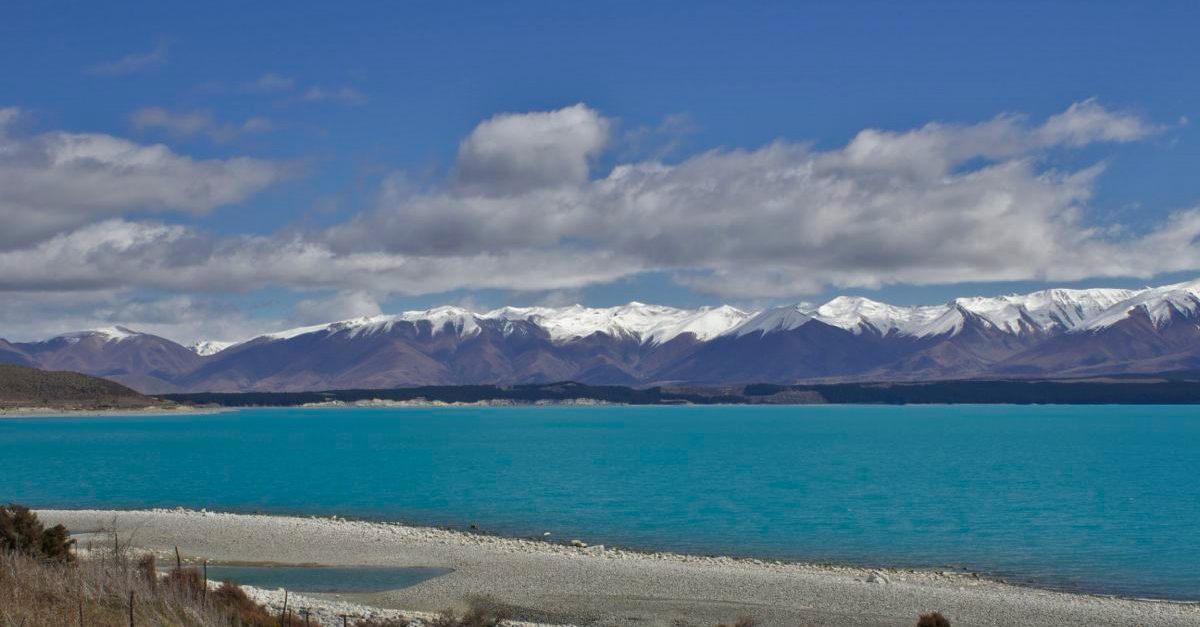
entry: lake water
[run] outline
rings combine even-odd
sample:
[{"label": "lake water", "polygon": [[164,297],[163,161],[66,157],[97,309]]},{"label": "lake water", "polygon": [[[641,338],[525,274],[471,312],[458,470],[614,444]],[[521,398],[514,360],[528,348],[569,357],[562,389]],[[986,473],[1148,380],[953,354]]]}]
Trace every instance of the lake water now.
[{"label": "lake water", "polygon": [[645,549],[920,568],[964,567],[1039,585],[1122,595],[1200,600],[1200,408],[1129,406],[835,406],[727,407],[559,407],[454,409],[257,409],[197,417],[0,419],[0,499],[41,507],[143,508],[179,506],[227,511],[322,514],[466,527],[508,535],[542,536]]}]

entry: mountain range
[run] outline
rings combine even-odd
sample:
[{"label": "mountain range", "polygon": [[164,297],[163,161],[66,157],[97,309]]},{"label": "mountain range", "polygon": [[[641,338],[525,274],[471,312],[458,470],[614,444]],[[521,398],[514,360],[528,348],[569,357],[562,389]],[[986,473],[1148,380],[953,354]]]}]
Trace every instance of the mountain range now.
[{"label": "mountain range", "polygon": [[686,309],[637,303],[612,308],[561,307],[508,307],[483,313],[452,307],[353,319],[281,331],[234,342],[202,341],[187,347],[162,337],[117,327],[71,333],[37,342],[0,342],[0,362],[107,377],[144,393],[195,391],[292,391],[432,385],[537,383],[568,380],[616,385],[778,383],[813,381],[904,381],[983,377],[1032,378],[1161,372],[1200,369],[1200,280],[1196,281],[1143,289],[1054,289],[1019,295],[958,298],[937,306],[899,307],[859,297],[839,297],[819,306],[791,305],[750,312],[727,306]]}]

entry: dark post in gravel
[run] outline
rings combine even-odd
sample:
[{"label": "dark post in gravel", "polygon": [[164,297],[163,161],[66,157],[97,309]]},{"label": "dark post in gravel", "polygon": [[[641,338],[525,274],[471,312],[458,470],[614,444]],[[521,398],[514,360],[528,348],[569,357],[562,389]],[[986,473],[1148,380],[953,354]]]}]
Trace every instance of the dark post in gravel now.
[{"label": "dark post in gravel", "polygon": [[79,627],[83,627],[84,623],[84,604],[82,591],[81,591],[78,602],[79,618]]},{"label": "dark post in gravel", "polygon": [[175,549],[176,563],[177,561],[176,567],[177,571],[181,569],[181,559],[179,550],[177,545],[173,548]]},{"label": "dark post in gravel", "polygon": [[206,607],[207,601],[208,580],[207,573],[207,564],[208,560],[206,558],[203,563],[203,577],[202,598],[202,602]]},{"label": "dark post in gravel", "polygon": [[284,600],[283,605],[281,612],[281,622],[286,626],[287,614],[288,592],[285,588]]},{"label": "dark post in gravel", "polygon": [[135,624],[134,619],[134,591],[130,589],[129,598],[129,626],[134,627]]},{"label": "dark post in gravel", "polygon": [[348,615],[344,614],[340,615],[340,616],[343,620],[343,627],[348,627]]}]

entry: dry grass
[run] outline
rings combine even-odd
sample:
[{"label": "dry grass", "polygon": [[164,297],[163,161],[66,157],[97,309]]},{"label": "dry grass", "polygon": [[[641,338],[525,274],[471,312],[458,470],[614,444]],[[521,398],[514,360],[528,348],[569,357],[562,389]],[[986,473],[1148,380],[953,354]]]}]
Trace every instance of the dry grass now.
[{"label": "dry grass", "polygon": [[[126,545],[122,545],[114,534],[112,544],[88,558],[62,557],[38,542],[0,548],[0,627],[69,626],[126,627],[130,625],[176,627],[280,627],[282,621],[254,602],[236,585],[228,582],[210,593],[201,571],[195,567],[177,568],[160,577],[153,555],[133,557]],[[51,539],[49,547],[58,546],[60,533],[45,529]],[[40,529],[35,517],[33,523],[23,522],[25,529]],[[303,621],[293,617],[286,625],[304,625]]]},{"label": "dry grass", "polygon": [[84,560],[76,564],[39,561],[24,555],[8,552],[0,557],[0,626],[9,627],[41,625],[127,627],[129,623],[131,597],[135,625],[157,625],[187,627],[226,627],[234,625],[222,609],[197,602],[191,595],[167,586],[154,586],[132,567],[112,559]]}]

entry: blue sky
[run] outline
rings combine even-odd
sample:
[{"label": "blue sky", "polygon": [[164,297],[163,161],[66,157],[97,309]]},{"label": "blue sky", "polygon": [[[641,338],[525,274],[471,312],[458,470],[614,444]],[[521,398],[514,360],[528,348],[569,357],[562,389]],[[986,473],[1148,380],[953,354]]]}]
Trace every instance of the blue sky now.
[{"label": "blue sky", "polygon": [[[187,170],[199,163],[224,168],[204,185],[234,187],[196,197],[117,196],[101,212],[83,203],[64,209],[54,188],[20,192],[2,217],[21,232],[0,246],[10,269],[27,260],[45,271],[0,278],[9,305],[0,311],[0,336],[16,337],[68,330],[74,325],[125,322],[183,336],[226,335],[333,314],[399,310],[455,302],[479,307],[569,301],[608,305],[634,300],[689,306],[729,302],[750,306],[855,293],[899,304],[940,302],[957,295],[1028,291],[1047,286],[1134,286],[1194,277],[1195,240],[1153,238],[1155,231],[1187,231],[1166,221],[1200,204],[1200,136],[1193,121],[1200,115],[1200,47],[1193,36],[1200,9],[1195,3],[644,3],[361,3],[349,7],[323,3],[123,3],[119,6],[45,2],[9,6],[0,27],[0,106],[14,110],[6,135],[25,151],[53,134],[102,135],[144,147],[161,144],[182,162],[170,170],[185,182],[207,174]],[[1003,133],[1023,147],[999,154],[977,148],[939,176],[956,176],[1002,162],[1026,162],[1030,171],[1013,186],[1101,167],[1087,182],[1036,191],[1035,204],[1058,193],[1029,228],[1036,238],[1069,238],[1063,252],[996,272],[891,266],[912,261],[908,250],[881,255],[875,266],[867,261],[878,248],[853,222],[832,227],[857,265],[853,273],[810,262],[831,250],[832,242],[804,244],[784,263],[755,255],[749,234],[794,228],[801,241],[827,224],[779,219],[779,213],[834,211],[791,196],[738,198],[694,216],[673,208],[685,225],[737,215],[739,242],[670,239],[675,223],[645,215],[649,206],[615,208],[603,189],[553,201],[594,207],[571,228],[534,235],[530,224],[557,220],[551,212],[520,213],[546,196],[462,206],[462,197],[508,194],[469,180],[460,142],[477,137],[486,174],[546,182],[563,175],[576,187],[601,181],[619,164],[683,165],[707,153],[750,156],[780,141],[792,151],[769,161],[789,173],[817,156],[838,157],[867,128],[899,135],[938,123],[938,139],[1004,115],[1023,116]],[[377,254],[421,265],[428,280],[370,280],[349,264],[347,285],[231,270],[209,272],[179,255],[239,255],[255,236],[253,260],[285,242],[327,245],[334,256]],[[484,145],[481,124],[497,115],[563,111],[582,103],[571,123],[603,137],[560,148],[588,165],[586,182],[552,163],[536,174],[517,148]],[[107,273],[129,280],[97,280],[45,261],[45,241],[74,234],[94,245],[91,226],[108,220],[130,227],[176,227],[169,260],[125,248]],[[1080,104],[1098,125],[1089,136],[1047,140],[1046,122]],[[728,159],[681,181],[747,187],[764,184]],[[490,211],[510,215],[495,246],[453,232]],[[661,223],[664,233],[639,239],[595,233],[605,213],[644,232]],[[894,189],[870,187],[882,174],[848,174],[878,212]],[[505,263],[551,268],[579,251],[577,270],[519,278]],[[167,264],[188,280],[139,279],[121,263],[139,268]],[[412,251],[445,238],[457,250],[454,264],[439,264],[442,250]],[[551,131],[531,117],[516,119],[520,138]],[[987,239],[986,230],[961,232],[968,253]],[[897,211],[896,229],[921,218],[919,206]],[[711,257],[677,249],[691,241],[712,251]],[[1004,257],[980,255],[979,263],[993,270]],[[414,210],[417,195],[443,208]],[[972,197],[1003,192],[1006,178]],[[57,210],[54,227],[30,226]],[[455,283],[454,274],[498,275]],[[999,239],[1021,237],[1016,222]],[[148,185],[115,178],[106,185]],[[247,175],[242,159],[262,167]],[[356,232],[372,243],[349,244]]]}]

